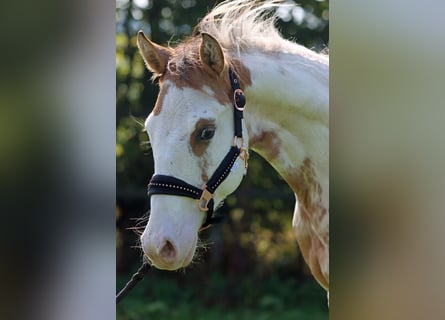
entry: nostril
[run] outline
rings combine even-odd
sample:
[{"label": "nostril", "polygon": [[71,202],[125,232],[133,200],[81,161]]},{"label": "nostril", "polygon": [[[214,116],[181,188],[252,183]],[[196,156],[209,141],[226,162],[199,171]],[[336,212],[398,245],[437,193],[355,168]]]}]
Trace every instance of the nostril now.
[{"label": "nostril", "polygon": [[166,240],[160,251],[160,254],[165,261],[171,261],[175,259],[176,255],[176,251],[174,246],[170,241]]}]

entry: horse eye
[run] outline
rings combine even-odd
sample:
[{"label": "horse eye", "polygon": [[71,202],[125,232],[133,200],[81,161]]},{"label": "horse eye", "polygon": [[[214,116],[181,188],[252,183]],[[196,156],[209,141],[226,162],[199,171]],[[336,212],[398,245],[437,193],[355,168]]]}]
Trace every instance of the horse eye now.
[{"label": "horse eye", "polygon": [[215,128],[213,127],[202,127],[198,133],[197,138],[200,141],[205,141],[209,140],[213,137],[215,132]]}]

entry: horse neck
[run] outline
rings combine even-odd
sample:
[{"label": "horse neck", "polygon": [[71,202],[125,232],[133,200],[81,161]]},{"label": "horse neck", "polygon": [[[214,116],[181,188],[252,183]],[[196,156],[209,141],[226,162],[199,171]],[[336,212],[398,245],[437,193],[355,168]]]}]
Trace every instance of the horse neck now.
[{"label": "horse neck", "polygon": [[314,53],[304,52],[304,54],[282,53],[267,54],[263,53],[248,54],[240,59],[249,70],[253,84],[245,90],[247,101],[245,121],[249,137],[249,147],[258,153],[274,167],[286,181],[296,194],[299,202],[310,206],[316,201],[326,209],[328,205],[328,146],[329,136],[328,123],[329,119],[328,68],[328,60]]}]

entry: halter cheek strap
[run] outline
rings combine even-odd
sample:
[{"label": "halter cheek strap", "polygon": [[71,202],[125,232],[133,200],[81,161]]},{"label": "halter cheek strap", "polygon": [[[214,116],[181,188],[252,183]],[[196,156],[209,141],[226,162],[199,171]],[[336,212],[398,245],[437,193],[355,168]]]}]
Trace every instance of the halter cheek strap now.
[{"label": "halter cheek strap", "polygon": [[242,128],[242,122],[246,99],[240,87],[239,79],[230,67],[229,69],[229,76],[233,94],[234,112],[234,139],[230,149],[213,174],[207,182],[201,189],[175,177],[164,175],[154,175],[150,181],[148,188],[148,193],[149,197],[155,194],[171,195],[188,197],[197,200],[198,208],[202,211],[206,212],[206,218],[200,230],[207,228],[212,224],[219,221],[221,218],[213,216],[214,208],[214,194],[216,190],[229,174],[238,156],[244,161],[246,170],[249,155],[248,150],[243,147]]}]

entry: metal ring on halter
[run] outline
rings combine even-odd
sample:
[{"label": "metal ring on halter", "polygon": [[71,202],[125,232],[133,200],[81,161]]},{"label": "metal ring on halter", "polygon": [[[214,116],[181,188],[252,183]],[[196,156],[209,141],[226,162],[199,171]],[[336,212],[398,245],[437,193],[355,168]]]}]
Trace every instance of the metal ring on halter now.
[{"label": "metal ring on halter", "polygon": [[[235,108],[239,111],[244,111],[245,109],[245,100],[243,91],[240,89],[235,89],[233,94],[234,104]],[[242,101],[243,105],[240,107],[238,106],[237,101],[237,97],[239,97],[239,96],[243,97],[244,100]]]},{"label": "metal ring on halter", "polygon": [[244,166],[247,171],[248,165],[248,161],[250,156],[249,153],[248,149],[244,147],[243,147],[241,148],[240,149],[240,156],[239,154],[240,159],[244,161]]},{"label": "metal ring on halter", "polygon": [[243,159],[245,169],[247,169],[248,165],[248,161],[250,156],[249,153],[248,149],[244,147],[244,139],[241,137],[239,137],[235,136],[233,142],[232,141],[232,146],[239,148],[240,152],[239,156],[242,161]]},{"label": "metal ring on halter", "polygon": [[214,195],[207,190],[207,186],[205,185],[204,185],[202,190],[202,194],[200,198],[200,199],[197,200],[198,206],[198,207],[200,210],[205,212],[209,210],[208,205],[209,201],[212,199]]},{"label": "metal ring on halter", "polygon": [[232,141],[232,146],[235,146],[239,148],[240,149],[242,149],[244,145],[244,139],[241,137],[234,136],[233,143]]}]

